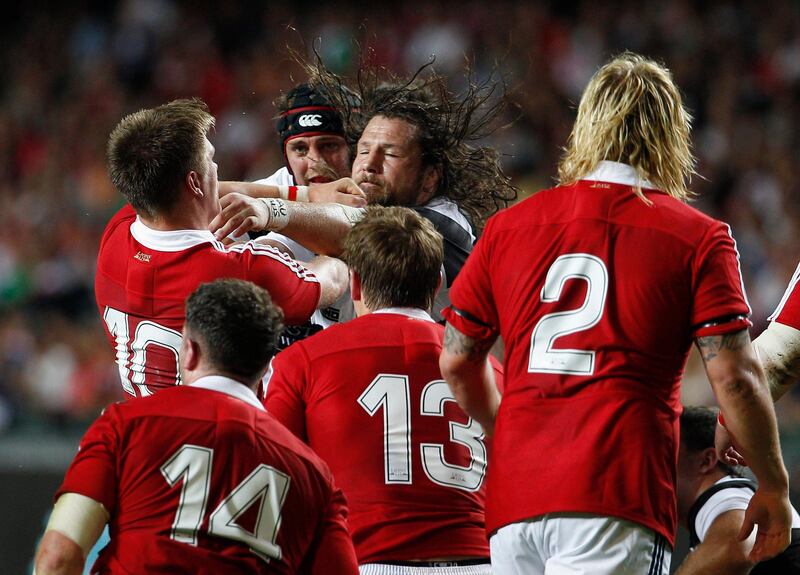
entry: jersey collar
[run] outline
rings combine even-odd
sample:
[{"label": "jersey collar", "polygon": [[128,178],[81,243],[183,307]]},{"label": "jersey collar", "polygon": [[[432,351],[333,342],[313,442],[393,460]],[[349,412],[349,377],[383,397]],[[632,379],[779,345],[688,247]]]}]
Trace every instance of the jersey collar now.
[{"label": "jersey collar", "polygon": [[390,307],[374,311],[375,314],[395,314],[404,315],[411,318],[435,323],[431,316],[425,311],[419,308],[403,307]]},{"label": "jersey collar", "polygon": [[179,252],[203,243],[218,244],[217,240],[209,230],[183,230],[165,231],[155,230],[148,227],[137,217],[130,228],[131,234],[137,242],[150,249],[163,252]]},{"label": "jersey collar", "polygon": [[189,386],[220,392],[245,402],[258,409],[265,411],[265,409],[257,397],[254,391],[243,384],[232,379],[222,376],[207,376],[199,378]]},{"label": "jersey collar", "polygon": [[600,162],[592,173],[579,179],[584,180],[607,182],[634,187],[638,185],[640,188],[657,189],[654,185],[647,180],[640,178],[636,171],[632,166],[622,163],[604,160]]}]

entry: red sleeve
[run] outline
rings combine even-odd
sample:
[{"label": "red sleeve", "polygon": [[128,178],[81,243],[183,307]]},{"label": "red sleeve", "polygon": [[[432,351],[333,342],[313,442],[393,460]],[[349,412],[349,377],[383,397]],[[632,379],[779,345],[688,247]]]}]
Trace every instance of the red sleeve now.
[{"label": "red sleeve", "polygon": [[359,573],[358,564],[351,536],[348,529],[347,518],[348,512],[345,499],[341,490],[334,488],[325,513],[322,519],[313,547],[310,551],[311,557],[306,572],[312,575],[325,575],[332,573],[347,575],[355,575]]},{"label": "red sleeve", "polygon": [[307,371],[310,367],[310,361],[303,347],[301,342],[296,342],[275,356],[272,362],[271,368],[272,372],[269,380],[266,384],[266,396],[264,400],[264,405],[268,412],[300,439],[307,443],[307,437],[305,421],[305,403],[304,394],[307,383]]},{"label": "red sleeve", "polygon": [[492,259],[489,253],[492,247],[493,237],[492,219],[490,220],[482,236],[471,253],[449,292],[451,305],[441,313],[448,323],[470,338],[481,340],[497,336],[499,332],[499,323],[491,283],[490,269],[488,264]]},{"label": "red sleeve", "polygon": [[267,289],[275,303],[283,310],[285,323],[291,325],[301,324],[311,317],[319,302],[321,288],[318,280],[314,274],[300,263],[268,245],[255,243],[251,241],[234,249],[243,253],[245,272],[245,278]]},{"label": "red sleeve", "polygon": [[489,357],[490,363],[493,368],[496,386],[501,395],[503,394],[504,390],[504,371],[502,366],[498,360],[494,356],[490,355]]},{"label": "red sleeve", "polygon": [[747,317],[751,314],[745,293],[736,246],[728,226],[716,221],[698,246],[694,267],[694,286],[691,322],[694,327],[694,337],[700,337],[725,334],[748,328],[751,324]]},{"label": "red sleeve", "polygon": [[785,292],[774,313],[767,319],[800,330],[800,289],[797,284],[800,283],[800,266],[799,264]]},{"label": "red sleeve", "polygon": [[78,453],[67,471],[64,481],[56,493],[55,500],[63,494],[69,492],[83,495],[102,503],[111,514],[114,510],[117,497],[116,489],[117,483],[117,458],[119,442],[119,424],[118,409],[116,405],[110,405],[103,413],[89,428],[80,442]]}]

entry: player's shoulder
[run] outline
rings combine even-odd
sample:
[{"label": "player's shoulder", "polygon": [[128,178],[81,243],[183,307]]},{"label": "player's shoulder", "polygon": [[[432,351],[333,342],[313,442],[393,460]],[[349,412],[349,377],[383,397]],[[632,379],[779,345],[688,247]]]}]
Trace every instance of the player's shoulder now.
[{"label": "player's shoulder", "polygon": [[369,313],[346,322],[335,324],[305,339],[293,344],[281,353],[286,353],[293,349],[292,354],[304,354],[309,361],[340,354],[346,354],[354,350],[372,350],[411,341],[422,343],[428,342],[441,343],[444,331],[443,326],[431,320],[420,319],[397,313]]},{"label": "player's shoulder", "polygon": [[309,470],[311,474],[323,479],[327,484],[333,484],[332,474],[327,464],[305,443],[301,440],[267,411],[262,411],[257,414],[258,423],[257,428],[264,441],[273,444],[283,452],[284,457],[294,461],[294,464]]},{"label": "player's shoulder", "polygon": [[116,231],[125,231],[126,233],[132,223],[136,220],[137,214],[130,204],[126,204],[117,211],[109,220],[104,229],[102,243],[106,243],[110,237],[114,235]]}]

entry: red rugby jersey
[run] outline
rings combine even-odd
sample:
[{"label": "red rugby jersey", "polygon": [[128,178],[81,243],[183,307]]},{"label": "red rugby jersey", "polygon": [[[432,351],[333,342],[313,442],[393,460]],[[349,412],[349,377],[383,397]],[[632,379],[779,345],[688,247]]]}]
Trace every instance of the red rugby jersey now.
[{"label": "red rugby jersey", "polygon": [[[329,328],[287,348],[274,358],[265,404],[270,413],[311,446],[326,461],[347,498],[350,511],[349,522],[359,563],[463,556],[489,557],[484,528],[484,481],[487,451],[481,427],[458,408],[438,367],[444,328],[420,310],[394,309],[390,313],[376,312]],[[497,378],[503,378],[496,364]]]},{"label": "red rugby jersey", "polygon": [[798,265],[784,294],[776,309],[768,319],[791,327],[800,330],[800,288],[797,287],[800,282],[800,265]]},{"label": "red rugby jersey", "polygon": [[225,247],[207,230],[154,231],[141,224],[131,206],[124,206],[110,221],[101,240],[95,283],[96,300],[109,341],[116,351],[116,358],[124,391],[132,395],[148,395],[161,388],[178,384],[178,354],[185,315],[185,300],[200,284],[227,277],[248,280],[268,290],[274,302],[283,309],[287,325],[302,323],[310,317],[319,302],[320,287],[317,279],[309,270],[271,247],[251,242]]},{"label": "red rugby jersey", "polygon": [[88,430],[56,496],[68,492],[79,493],[102,503],[110,513],[110,543],[101,552],[92,573],[240,573],[287,574],[299,572],[357,574],[357,563],[346,524],[347,511],[341,491],[334,486],[331,473],[322,461],[305,445],[267,414],[252,391],[239,383],[220,377],[207,377],[190,386],[166,389],[153,396],[110,405]]},{"label": "red rugby jersey", "polygon": [[[603,161],[597,172],[585,180],[541,192],[492,218],[451,290],[452,308],[446,312],[447,321],[468,336],[482,338],[499,332],[505,344],[505,389],[496,424],[487,496],[487,529],[491,532],[508,523],[552,512],[582,512],[620,517],[645,525],[674,541],[676,518],[674,488],[678,445],[679,383],[693,337],[745,330],[750,310],[744,295],[736,249],[727,226],[658,191],[645,189],[650,206],[632,192],[635,174],[631,166]],[[712,327],[704,325],[721,318],[725,321]]]}]

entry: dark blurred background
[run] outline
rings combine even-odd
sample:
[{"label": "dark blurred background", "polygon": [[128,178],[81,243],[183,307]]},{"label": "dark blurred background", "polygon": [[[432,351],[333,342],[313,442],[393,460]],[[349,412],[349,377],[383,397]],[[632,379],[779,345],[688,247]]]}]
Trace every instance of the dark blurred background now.
[{"label": "dark blurred background", "polygon": [[[274,134],[274,97],[304,78],[288,55],[288,46],[310,56],[314,47],[331,69],[346,75],[353,74],[362,53],[397,73],[411,73],[435,55],[435,70],[451,78],[454,91],[462,87],[465,59],[471,61],[478,80],[501,74],[507,81],[510,104],[504,120],[515,122],[486,142],[503,152],[505,169],[527,194],[552,185],[557,160],[568,135],[579,95],[594,70],[612,55],[627,49],[658,59],[671,68],[695,119],[693,137],[701,176],[692,182],[698,208],[730,223],[737,240],[754,320],[753,336],[760,334],[800,259],[798,184],[794,173],[800,134],[800,3],[755,1],[579,2],[490,2],[480,1],[329,4],[240,1],[131,0],[52,3],[28,1],[6,8],[0,23],[0,433],[0,492],[9,511],[0,528],[0,557],[11,573],[24,569],[50,498],[83,430],[106,404],[123,396],[110,347],[104,338],[93,296],[93,277],[98,241],[104,225],[122,201],[109,182],[105,166],[105,143],[110,130],[127,113],[179,97],[200,96],[218,119],[214,136],[220,179],[255,179],[272,173],[283,161]],[[793,475],[794,501],[800,500],[800,385],[777,405],[785,453]],[[713,404],[713,398],[696,354],[686,372],[684,398],[687,403]]]}]

